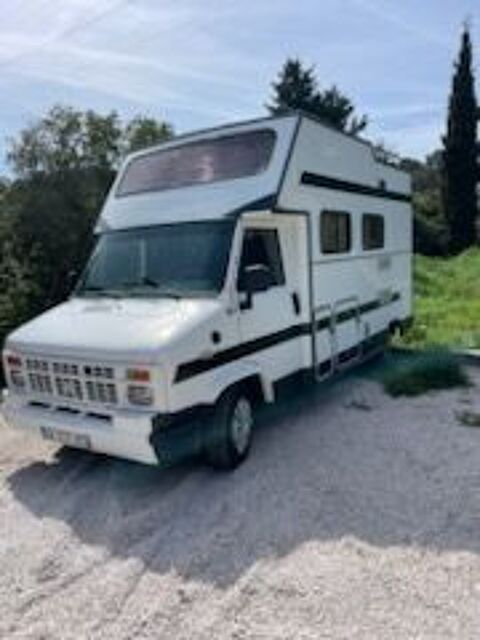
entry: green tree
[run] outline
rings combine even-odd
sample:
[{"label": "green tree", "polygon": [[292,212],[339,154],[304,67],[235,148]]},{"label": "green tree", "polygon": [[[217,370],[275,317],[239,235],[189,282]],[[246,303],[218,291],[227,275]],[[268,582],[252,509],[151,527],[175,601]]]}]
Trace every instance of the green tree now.
[{"label": "green tree", "polygon": [[170,124],[164,122],[160,122],[152,118],[136,116],[127,126],[125,132],[126,143],[128,151],[131,152],[160,143],[173,137],[173,130]]},{"label": "green tree", "polygon": [[446,255],[448,251],[448,233],[442,203],[441,193],[442,151],[436,151],[426,157],[424,162],[409,158],[403,158],[399,164],[400,168],[410,173],[412,180],[412,186],[414,217],[414,249],[416,253],[432,256]]},{"label": "green tree", "polygon": [[116,171],[122,158],[126,153],[164,141],[173,136],[173,128],[168,123],[160,122],[148,117],[136,116],[123,127],[117,113],[113,111],[106,115],[98,114],[90,110],[84,112],[60,105],[56,105],[37,123],[21,132],[16,140],[12,140],[8,159],[18,177],[24,178],[36,173],[52,174],[73,171],[95,169],[108,172]]},{"label": "green tree", "polygon": [[[2,252],[0,256],[0,340],[22,319],[29,317],[33,303],[38,294],[36,287],[34,276],[30,270],[28,260],[18,258],[15,254],[15,246],[13,238],[2,236]],[[2,379],[1,366],[0,368],[0,383]],[[0,233],[5,234],[5,228]]]},{"label": "green tree", "polygon": [[91,111],[83,112],[67,107],[56,105],[46,115],[32,126],[22,131],[16,140],[12,141],[8,159],[18,177],[25,178],[35,173],[53,174],[93,167],[111,169],[117,164],[121,151],[121,140],[122,132],[115,111],[106,116],[96,114]]},{"label": "green tree", "polygon": [[461,49],[455,68],[449,105],[447,132],[444,138],[443,202],[449,229],[451,251],[456,254],[476,242],[476,230],[477,204],[476,185],[478,177],[476,133],[478,116],[472,65],[472,48],[469,30],[466,27],[462,35]]},{"label": "green tree", "polygon": [[407,158],[402,159],[399,166],[406,171],[410,173],[412,180],[413,204],[415,212],[440,224],[443,224],[445,219],[442,200],[442,152],[438,150],[427,156],[424,162],[415,159]]},{"label": "green tree", "polygon": [[318,82],[313,67],[305,68],[299,59],[287,59],[278,76],[277,80],[272,83],[273,96],[266,108],[273,114],[281,114],[291,110],[300,110],[318,117],[338,129],[353,134],[359,134],[367,125],[368,121],[365,115],[359,117],[355,115],[355,108],[349,98],[342,94],[336,86],[321,91],[318,87]]},{"label": "green tree", "polygon": [[92,246],[92,229],[117,169],[125,153],[173,136],[172,126],[139,116],[123,125],[115,111],[103,116],[92,111],[83,112],[69,107],[55,106],[35,124],[21,132],[12,142],[8,157],[15,175],[11,182],[0,181],[0,344],[7,332],[30,317],[64,299],[70,287],[69,271],[81,269]]}]

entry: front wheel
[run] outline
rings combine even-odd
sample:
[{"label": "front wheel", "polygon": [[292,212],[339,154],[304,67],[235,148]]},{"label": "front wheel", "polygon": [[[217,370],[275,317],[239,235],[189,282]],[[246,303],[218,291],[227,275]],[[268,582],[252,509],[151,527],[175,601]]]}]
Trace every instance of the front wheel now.
[{"label": "front wheel", "polygon": [[254,423],[254,414],[252,402],[248,394],[240,388],[233,388],[222,395],[217,404],[207,442],[205,444],[205,452],[207,460],[213,467],[228,470],[234,469],[246,459],[250,449],[252,440]]}]

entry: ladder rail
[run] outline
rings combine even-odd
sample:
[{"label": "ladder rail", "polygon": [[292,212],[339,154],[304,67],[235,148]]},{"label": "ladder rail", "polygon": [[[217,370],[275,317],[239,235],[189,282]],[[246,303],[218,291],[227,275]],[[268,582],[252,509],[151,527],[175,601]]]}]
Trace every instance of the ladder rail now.
[{"label": "ladder rail", "polygon": [[[332,375],[334,368],[333,333],[335,332],[333,310],[333,305],[328,303],[324,303],[313,308],[312,337],[314,346],[313,355],[313,367],[315,379],[318,381],[322,380]],[[325,374],[321,374],[319,370],[320,364],[318,355],[317,340],[317,324],[319,319],[323,319],[328,318],[329,322],[330,348],[330,366]],[[318,317],[322,314],[321,318]],[[329,312],[326,314],[323,312]]]}]

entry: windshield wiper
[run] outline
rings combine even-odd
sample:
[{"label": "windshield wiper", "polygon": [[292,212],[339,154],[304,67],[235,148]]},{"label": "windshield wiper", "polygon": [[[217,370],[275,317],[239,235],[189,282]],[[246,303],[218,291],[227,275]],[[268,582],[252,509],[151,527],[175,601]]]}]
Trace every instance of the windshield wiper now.
[{"label": "windshield wiper", "polygon": [[159,288],[160,287],[160,283],[154,279],[149,276],[143,276],[141,279],[141,284],[144,285],[151,287]]},{"label": "windshield wiper", "polygon": [[178,292],[174,290],[166,288],[162,288],[161,284],[159,282],[148,276],[144,276],[137,281],[130,281],[122,282],[120,286],[121,290],[134,290],[143,287],[147,287],[152,289],[156,289],[160,297],[166,297],[176,299],[181,299],[182,295]]},{"label": "windshield wiper", "polygon": [[184,296],[178,292],[173,290],[159,288],[159,293],[160,297],[173,298],[171,299],[181,300]]},{"label": "windshield wiper", "polygon": [[123,289],[127,289],[140,287],[145,286],[152,288],[159,288],[159,283],[153,279],[147,276],[143,276],[139,280],[131,281],[125,281],[120,283],[119,288]]},{"label": "windshield wiper", "polygon": [[77,290],[76,294],[82,295],[85,293],[92,293],[101,297],[111,297],[115,298],[118,297],[118,293],[112,291],[99,286],[93,285],[89,285],[91,286],[86,286],[81,288]]}]

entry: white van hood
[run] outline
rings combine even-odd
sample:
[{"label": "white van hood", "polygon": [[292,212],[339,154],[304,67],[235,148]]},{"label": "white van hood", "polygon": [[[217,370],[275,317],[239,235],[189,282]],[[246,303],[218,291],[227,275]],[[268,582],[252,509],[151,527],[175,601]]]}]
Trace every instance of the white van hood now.
[{"label": "white van hood", "polygon": [[33,353],[84,358],[96,358],[102,356],[110,360],[125,361],[136,359],[145,362],[155,362],[159,355],[171,343],[219,312],[221,304],[218,300],[198,299],[175,300],[171,299],[72,299],[50,310],[15,330],[7,339],[6,347],[21,353]]}]

